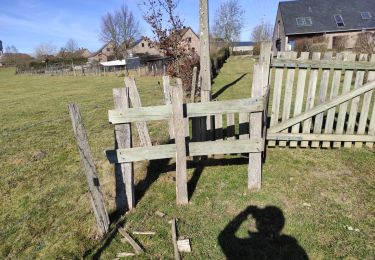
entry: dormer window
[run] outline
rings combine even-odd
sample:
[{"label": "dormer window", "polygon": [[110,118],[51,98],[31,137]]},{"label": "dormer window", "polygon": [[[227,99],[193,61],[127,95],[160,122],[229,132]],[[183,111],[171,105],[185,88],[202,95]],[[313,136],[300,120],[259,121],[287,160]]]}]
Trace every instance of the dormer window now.
[{"label": "dormer window", "polygon": [[362,12],[360,13],[363,20],[367,20],[372,18],[372,17],[371,13],[367,11],[368,12]]},{"label": "dormer window", "polygon": [[297,17],[296,20],[297,26],[312,26],[312,21],[311,17]]},{"label": "dormer window", "polygon": [[338,27],[344,27],[345,25],[343,20],[343,16],[342,18],[341,14],[337,14],[333,16],[335,17],[334,18],[336,23]]}]

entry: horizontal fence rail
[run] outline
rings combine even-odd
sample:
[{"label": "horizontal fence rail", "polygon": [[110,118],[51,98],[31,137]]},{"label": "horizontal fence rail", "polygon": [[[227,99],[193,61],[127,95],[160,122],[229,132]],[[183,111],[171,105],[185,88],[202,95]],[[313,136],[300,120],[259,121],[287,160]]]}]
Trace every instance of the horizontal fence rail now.
[{"label": "horizontal fence rail", "polygon": [[290,60],[278,59],[280,60],[275,60],[271,62],[271,67],[280,68],[296,68],[309,69],[307,68],[314,69],[338,69],[343,70],[347,69],[354,70],[375,70],[375,63],[363,62],[345,62],[337,61],[321,60],[317,61],[311,60]]}]

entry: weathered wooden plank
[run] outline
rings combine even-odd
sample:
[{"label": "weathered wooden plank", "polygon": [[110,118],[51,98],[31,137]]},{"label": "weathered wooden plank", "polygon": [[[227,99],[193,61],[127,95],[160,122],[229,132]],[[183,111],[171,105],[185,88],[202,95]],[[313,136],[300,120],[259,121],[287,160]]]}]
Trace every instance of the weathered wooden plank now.
[{"label": "weathered wooden plank", "polygon": [[[337,69],[334,70],[334,71],[331,89],[330,96],[330,100],[338,96],[339,92],[339,89],[341,81],[341,77],[342,71]],[[333,128],[334,120],[336,112],[336,107],[333,107],[327,111],[327,115],[324,129],[324,133],[327,134],[332,134],[333,132]],[[337,53],[336,58],[336,62],[341,62],[343,59],[343,54]],[[323,148],[329,148],[331,144],[330,142],[323,142],[322,145]]]},{"label": "weathered wooden plank", "polygon": [[[294,117],[302,112],[302,108],[305,89],[306,81],[307,69],[300,68],[298,74],[297,84],[296,95],[294,105],[295,103],[293,114]],[[309,56],[309,52],[302,52],[300,57],[299,60],[308,60]],[[300,129],[300,124],[297,124],[292,127],[291,133],[299,133]],[[291,141],[289,145],[291,147],[296,147],[299,143],[295,141]]]},{"label": "weathered wooden plank", "polygon": [[291,140],[300,141],[338,141],[342,142],[346,141],[375,142],[375,136],[363,135],[349,135],[339,134],[341,135],[335,134],[315,134],[285,133],[268,133],[267,136],[267,140],[282,140],[293,141]]},{"label": "weathered wooden plank", "polygon": [[276,133],[281,131],[311,117],[316,115],[330,108],[341,104],[360,95],[372,90],[375,88],[375,81],[366,84],[359,88],[353,90],[345,94],[339,96],[332,100],[325,103],[319,105],[310,110],[303,113],[286,121],[274,126],[269,128],[268,132],[272,133]]},{"label": "weathered wooden plank", "polygon": [[[290,112],[292,99],[293,93],[293,89],[295,74],[295,70],[293,67],[292,69],[288,69],[287,74],[287,76],[285,86],[284,99],[282,117],[282,121],[284,121],[290,118]],[[295,52],[291,52],[287,54],[289,59],[296,59],[297,57],[297,53]],[[282,147],[286,146],[286,142],[284,141],[280,141],[278,145]],[[288,133],[288,130],[283,131]]]},{"label": "weathered wooden plank", "polygon": [[[272,103],[271,112],[271,117],[270,126],[276,125],[279,121],[280,102],[281,98],[282,88],[283,78],[284,68],[276,68],[275,73],[274,87]],[[276,142],[272,141],[269,141],[268,144],[269,147],[272,147],[276,145]],[[281,56],[285,54],[282,52],[277,52],[278,58],[283,57]]]},{"label": "weathered wooden plank", "polygon": [[[135,207],[134,182],[134,171],[132,163],[124,163],[122,164],[116,164],[115,167],[116,191],[116,204],[118,212],[124,212],[128,207],[129,211]],[[115,141],[116,139],[115,148],[118,149],[131,148],[132,144],[132,139],[131,126],[130,122],[125,124],[115,125]],[[129,108],[129,89],[125,88],[118,88],[113,90],[114,105],[116,109],[124,109]]]},{"label": "weathered wooden plank", "polygon": [[[165,104],[168,106],[171,105],[171,100],[170,83],[170,77],[168,76],[163,76],[163,92]],[[170,139],[174,139],[174,136],[172,119],[170,117],[170,119],[168,122],[168,131]]]},{"label": "weathered wooden plank", "polygon": [[[368,135],[373,136],[375,136],[375,100],[373,103],[372,113],[371,111],[371,116],[368,128]],[[375,80],[375,73],[371,72],[369,74],[369,82],[371,78],[371,80]],[[373,148],[374,144],[374,142],[366,142],[366,146],[370,148]],[[372,54],[371,60],[374,61],[375,59],[375,54]]]},{"label": "weathered wooden plank", "polygon": [[200,0],[200,63],[202,82],[201,90],[202,98],[202,102],[210,101],[210,93],[204,93],[207,92],[211,92],[211,64],[210,55],[209,32],[209,17],[208,0]]},{"label": "weathered wooden plank", "polygon": [[306,68],[317,69],[328,69],[347,70],[345,69],[352,70],[368,70],[372,71],[375,70],[375,63],[371,62],[355,62],[345,61],[337,63],[338,62],[328,60],[316,62],[317,61],[311,60],[303,61],[291,59],[276,59],[271,62],[271,67],[280,68],[301,68],[308,69]]},{"label": "weathered wooden plank", "polygon": [[[371,101],[373,93],[373,91],[369,91],[364,95],[363,104],[361,110],[360,117],[358,125],[357,134],[361,135],[365,134],[367,123],[369,116]],[[368,73],[367,83],[375,80],[375,71],[372,71]],[[358,147],[362,146],[362,143],[356,142],[354,147]],[[371,57],[371,62],[375,62],[375,56],[374,53]],[[365,143],[367,144],[365,145],[369,147],[369,143]]]},{"label": "weathered wooden plank", "polygon": [[[264,106],[263,97],[256,98],[241,99],[235,100],[217,101],[213,102],[191,103],[186,104],[187,117],[199,117],[216,114],[237,113],[244,110],[246,113],[262,111]],[[109,122],[113,124],[120,124],[132,122],[136,122],[140,120],[145,121],[170,119],[171,114],[171,105],[163,105],[161,106],[154,106],[148,107],[132,108],[125,110],[109,110]]]},{"label": "weathered wooden plank", "polygon": [[[135,79],[132,77],[125,77],[125,84],[128,89],[129,87],[129,97],[133,108],[137,108],[142,107],[141,101],[136,84]],[[140,142],[142,146],[152,146],[151,140],[146,122],[136,122],[136,125],[139,136]]]},{"label": "weathered wooden plank", "polygon": [[215,122],[215,140],[222,140],[223,138],[223,126],[222,115],[220,114],[218,114],[214,116]]},{"label": "weathered wooden plank", "polygon": [[[330,71],[330,69],[323,69],[319,90],[319,100],[318,104],[321,104],[325,102],[326,98],[329,81]],[[324,113],[319,113],[321,114],[316,115],[315,119],[314,124],[313,132],[317,134],[321,133],[323,121]],[[326,52],[324,55],[322,63],[324,60],[328,60],[332,59],[332,52]],[[315,141],[311,143],[311,147],[319,147],[320,143],[320,142]]]},{"label": "weathered wooden plank", "polygon": [[172,88],[172,116],[175,136],[176,154],[176,196],[177,204],[188,204],[187,179],[187,156],[186,145],[185,141],[186,131],[186,121],[184,120],[183,109],[183,91],[182,87],[179,83],[176,87]]},{"label": "weathered wooden plank", "polygon": [[[315,99],[316,89],[318,78],[318,74],[319,70],[317,69],[311,69],[310,72],[310,76],[308,86],[307,98],[306,103],[305,111],[307,111],[313,108],[314,107]],[[311,127],[312,119],[310,118],[303,122],[303,128],[302,132],[305,133],[310,133],[311,131]],[[320,60],[321,54],[320,52],[314,52],[312,55],[312,59],[316,61],[316,60]],[[307,141],[302,141],[300,145],[302,147],[307,147],[309,146],[309,142]]]},{"label": "weathered wooden plank", "polygon": [[134,239],[127,233],[125,229],[121,228],[118,229],[121,234],[129,243],[133,248],[137,255],[144,253],[144,251]]},{"label": "weathered wooden plank", "polygon": [[[339,106],[339,110],[337,118],[337,122],[335,130],[335,134],[342,134],[344,130],[344,127],[346,119],[347,105],[348,107],[349,102],[345,102]],[[345,72],[343,86],[342,90],[342,94],[348,93],[349,92],[351,87],[353,74],[353,70],[346,70]],[[351,61],[355,61],[356,55],[353,53],[346,53],[344,57],[344,60]],[[341,142],[334,142],[333,145],[334,148],[338,148],[341,147]]]},{"label": "weathered wooden plank", "polygon": [[226,136],[228,140],[234,140],[235,138],[235,115],[232,113],[228,113],[230,114],[226,114]]},{"label": "weathered wooden plank", "polygon": [[85,169],[85,173],[87,180],[89,188],[91,202],[96,219],[97,226],[100,234],[103,235],[108,232],[110,223],[104,200],[103,195],[101,191],[99,180],[94,162],[92,157],[91,152],[86,133],[82,120],[79,108],[76,104],[70,104],[68,106],[74,132],[82,162],[83,162]]},{"label": "weathered wooden plank", "polygon": [[197,67],[194,67],[193,70],[192,80],[191,95],[190,99],[191,103],[194,103],[195,101],[196,88],[197,82]]},{"label": "weathered wooden plank", "polygon": [[181,259],[180,256],[178,249],[177,240],[177,233],[176,220],[174,217],[171,221],[171,228],[172,242],[174,250],[174,258],[175,260],[179,260]]},{"label": "weathered wooden plank", "polygon": [[[347,124],[347,127],[346,134],[354,134],[357,118],[358,109],[360,100],[359,96],[352,99],[350,109],[349,116]],[[365,73],[364,71],[357,71],[354,87],[354,89],[360,88],[363,85]],[[366,54],[360,54],[359,59],[360,60],[367,60],[368,55]],[[352,142],[345,142],[344,145],[345,148],[349,148],[352,146]],[[360,147],[358,143],[356,147]]]},{"label": "weathered wooden plank", "polygon": [[[254,137],[249,140],[226,140],[199,142],[192,142],[188,144],[188,151],[187,156],[202,156],[214,154],[223,154],[246,153],[262,152],[264,150],[263,145],[263,139]],[[176,144],[166,144],[168,145],[163,145],[148,147],[137,147],[126,149],[119,149],[115,151],[111,150],[107,151],[107,157],[111,163],[118,163],[133,162],[145,160],[153,160],[171,158],[175,157],[176,153]]]}]

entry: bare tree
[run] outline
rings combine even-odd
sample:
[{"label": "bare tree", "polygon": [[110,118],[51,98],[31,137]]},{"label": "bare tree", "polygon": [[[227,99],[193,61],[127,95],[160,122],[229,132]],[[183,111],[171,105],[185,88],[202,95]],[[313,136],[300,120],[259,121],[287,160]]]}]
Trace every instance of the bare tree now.
[{"label": "bare tree", "polygon": [[70,38],[65,45],[65,50],[68,52],[73,54],[74,53],[79,50],[78,43],[72,38]]},{"label": "bare tree", "polygon": [[113,49],[115,58],[117,59],[121,58],[126,55],[126,51],[131,45],[139,35],[139,23],[136,19],[133,14],[126,5],[122,5],[121,8],[113,13],[108,13],[102,17],[100,37],[101,40],[106,43],[111,44]]},{"label": "bare tree", "polygon": [[262,20],[260,24],[256,25],[253,29],[251,36],[252,41],[259,43],[263,41],[268,41],[272,39],[272,28],[271,24],[267,23]]},{"label": "bare tree", "polygon": [[8,65],[16,65],[18,60],[18,49],[13,45],[9,46],[8,45],[5,49],[4,58],[4,62]]},{"label": "bare tree", "polygon": [[57,54],[56,53],[57,47],[51,42],[47,42],[49,43],[44,43],[40,44],[34,48],[34,51],[36,58],[40,59],[44,59],[49,56]]},{"label": "bare tree", "polygon": [[220,5],[216,13],[214,21],[213,29],[213,33],[215,37],[224,39],[227,42],[231,43],[234,41],[239,39],[242,29],[244,25],[243,20],[244,11],[237,0],[228,0]]},{"label": "bare tree", "polygon": [[371,54],[374,52],[375,42],[375,37],[373,33],[371,32],[364,32],[359,34],[357,39],[356,42],[356,50],[361,53],[366,53]]}]

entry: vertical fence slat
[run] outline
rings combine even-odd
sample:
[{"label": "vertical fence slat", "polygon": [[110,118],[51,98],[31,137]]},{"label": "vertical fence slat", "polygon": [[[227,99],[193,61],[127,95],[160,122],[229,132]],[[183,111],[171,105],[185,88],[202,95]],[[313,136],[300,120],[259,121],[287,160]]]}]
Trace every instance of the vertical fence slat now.
[{"label": "vertical fence slat", "polygon": [[[170,82],[170,77],[168,76],[163,76],[163,88],[164,100],[166,105],[171,105],[172,102],[171,101]],[[174,139],[174,132],[172,119],[170,119],[168,123],[168,127],[169,137],[170,139]]]},{"label": "vertical fence slat", "polygon": [[88,184],[89,185],[90,197],[98,228],[101,235],[108,233],[110,223],[107,211],[105,207],[104,199],[102,194],[98,177],[95,165],[93,161],[85,129],[82,120],[79,108],[76,104],[70,104],[68,107],[69,109],[71,120],[79,151],[82,160],[85,168],[85,172]]},{"label": "vertical fence slat", "polygon": [[[319,103],[317,104],[321,104],[325,102],[326,100],[327,91],[329,82],[330,70],[331,69],[325,69],[322,71],[322,75],[319,90]],[[315,116],[314,128],[313,132],[317,134],[321,134],[322,127],[324,114],[323,112]],[[332,52],[326,52],[324,56],[323,60],[328,60],[332,59]],[[311,147],[319,147],[320,143],[319,141],[314,141],[311,143]]]},{"label": "vertical fence slat", "polygon": [[[271,117],[270,126],[276,125],[278,123],[279,119],[280,103],[282,90],[283,78],[284,68],[276,68],[275,71],[275,75],[274,86],[272,103],[271,112]],[[276,145],[276,141],[269,141],[268,144],[269,147],[272,147]],[[277,58],[283,58],[283,53],[279,52],[277,54]]]},{"label": "vertical fence slat", "polygon": [[[333,78],[332,83],[330,95],[330,100],[331,100],[338,96],[341,79],[342,70],[340,69],[338,70],[334,70]],[[324,129],[324,133],[327,134],[331,134],[333,133],[333,129],[334,121],[336,113],[336,107],[332,107],[334,108],[329,109],[327,113],[326,121]],[[341,62],[343,59],[343,55],[339,53],[336,56],[336,62]],[[322,145],[323,148],[329,148],[331,143],[332,142],[323,142]]]},{"label": "vertical fence slat", "polygon": [[[282,117],[282,121],[289,119],[290,115],[291,105],[292,101],[293,89],[295,74],[295,69],[288,69],[287,74],[286,82],[285,85],[284,100]],[[288,59],[296,59],[297,57],[297,53],[295,52],[291,52],[286,54]],[[282,147],[286,146],[287,141],[279,141],[279,146]],[[282,131],[283,132],[287,133],[289,129]]]},{"label": "vertical fence slat", "polygon": [[195,101],[196,86],[197,84],[197,67],[194,67],[193,70],[192,82],[191,95],[191,100],[190,98],[191,103],[194,103]]},{"label": "vertical fence slat", "polygon": [[[293,115],[295,116],[301,113],[302,112],[302,108],[305,89],[307,69],[299,69],[298,76],[296,94],[295,101],[295,105]],[[300,58],[300,60],[308,60],[309,56],[309,52],[302,52]],[[291,132],[294,133],[299,133],[300,131],[300,124],[295,124],[297,125],[293,126]],[[291,141],[290,143],[290,147],[296,147],[298,143],[297,141]]]},{"label": "vertical fence slat", "polygon": [[[134,174],[133,163],[124,163],[120,164],[116,164],[115,167],[116,189],[116,204],[121,211],[125,211],[125,208],[121,208],[127,206],[129,210],[133,209],[135,206],[134,183]],[[131,123],[121,124],[115,125],[115,131],[116,149],[131,148],[132,144],[131,127]],[[129,88],[118,88],[113,90],[113,96],[115,109],[125,109],[129,108]]]},{"label": "vertical fence slat", "polygon": [[235,117],[234,113],[228,113],[230,114],[226,114],[226,136],[228,140],[234,140],[235,138]]},{"label": "vertical fence slat", "polygon": [[184,117],[183,112],[183,91],[182,87],[179,83],[177,86],[172,88],[172,117],[175,136],[176,152],[176,196],[177,204],[188,204],[187,179],[187,165],[186,146],[185,135],[186,129]]},{"label": "vertical fence slat", "polygon": [[223,125],[222,114],[215,114],[214,118],[215,120],[215,140],[222,140],[223,138]]},{"label": "vertical fence slat", "polygon": [[[373,136],[375,136],[375,96],[374,94],[373,107],[370,120],[369,123],[368,131],[368,135]],[[368,81],[374,81],[375,79],[375,71],[371,71],[370,73],[369,71]],[[372,148],[374,144],[375,143],[370,142],[366,142],[366,146],[369,148]],[[371,62],[375,63],[375,54],[372,54],[371,58]]]},{"label": "vertical fence slat", "polygon": [[[129,95],[132,106],[134,108],[142,107],[141,101],[138,90],[136,86],[135,78],[131,77],[126,77],[125,80],[125,84],[128,89],[129,87]],[[136,122],[137,129],[139,136],[140,142],[142,146],[152,146],[151,140],[146,122]]]},{"label": "vertical fence slat", "polygon": [[[368,91],[370,92],[365,93],[359,121],[358,127],[357,134],[361,135],[365,134],[368,118],[370,110],[371,101],[373,93],[373,91]],[[367,82],[370,82],[375,80],[375,72],[373,71],[369,71],[368,73],[368,77]],[[374,53],[371,57],[371,62],[375,64],[375,56]],[[356,147],[362,146],[362,143],[358,142],[355,143]],[[368,146],[367,144],[366,142],[366,146]]]},{"label": "vertical fence slat", "polygon": [[[305,111],[307,111],[313,108],[314,107],[315,99],[316,89],[318,78],[319,69],[311,69],[310,72],[310,76],[308,86],[307,98],[306,100]],[[312,119],[310,118],[303,122],[303,133],[311,133],[311,129]],[[320,60],[321,54],[320,52],[314,52],[312,55],[312,60]],[[309,143],[309,141],[302,141],[301,143],[301,147],[308,147]]]},{"label": "vertical fence slat", "polygon": [[249,137],[249,113],[239,113],[239,139],[248,139]]},{"label": "vertical fence slat", "polygon": [[[336,127],[335,132],[335,134],[343,134],[346,120],[346,114],[349,101],[340,105],[338,114]],[[342,94],[344,94],[350,91],[352,82],[353,74],[353,70],[346,70],[345,72],[343,86],[341,95]],[[347,61],[355,61],[356,55],[353,53],[345,53],[344,56],[344,60]],[[342,142],[336,141],[332,144],[334,148],[337,148],[341,147]]]},{"label": "vertical fence slat", "polygon": [[[349,118],[347,124],[347,129],[346,134],[354,134],[357,119],[357,115],[360,99],[360,95],[359,97],[353,98],[351,102],[351,105],[349,114]],[[356,89],[362,86],[364,81],[365,71],[361,71],[357,70],[354,88],[355,89]],[[359,59],[359,61],[367,60],[367,54],[360,54]],[[345,142],[344,145],[345,148],[349,148],[352,146],[352,142]],[[359,146],[358,144],[357,147]]]}]

